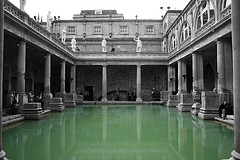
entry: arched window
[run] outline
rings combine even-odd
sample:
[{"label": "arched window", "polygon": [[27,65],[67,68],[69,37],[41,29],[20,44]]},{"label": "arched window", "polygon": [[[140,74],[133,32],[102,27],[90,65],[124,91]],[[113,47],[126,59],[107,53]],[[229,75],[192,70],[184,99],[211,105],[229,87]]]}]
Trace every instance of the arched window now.
[{"label": "arched window", "polygon": [[181,36],[181,42],[185,41],[185,40],[191,36],[191,30],[190,25],[186,22],[184,22],[182,27]]},{"label": "arched window", "polygon": [[222,10],[223,10],[231,4],[231,0],[222,0],[221,9]]},{"label": "arched window", "polygon": [[176,38],[174,33],[171,38],[171,50],[174,50],[176,47]]},{"label": "arched window", "polygon": [[214,8],[210,0],[204,0],[206,1],[202,2],[201,6],[200,6],[197,18],[197,29],[198,29],[204,25],[208,22],[213,18],[214,18]]}]

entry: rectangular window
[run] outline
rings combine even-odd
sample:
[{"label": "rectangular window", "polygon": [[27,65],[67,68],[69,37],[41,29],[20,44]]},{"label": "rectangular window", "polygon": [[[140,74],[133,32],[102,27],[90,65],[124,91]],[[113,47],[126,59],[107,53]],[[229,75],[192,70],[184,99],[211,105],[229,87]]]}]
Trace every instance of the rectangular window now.
[{"label": "rectangular window", "polygon": [[102,27],[100,26],[94,26],[94,34],[102,34]]},{"label": "rectangular window", "polygon": [[150,25],[146,26],[146,34],[154,34],[154,26],[153,25]]},{"label": "rectangular window", "polygon": [[124,25],[126,26],[120,26],[120,34],[128,34],[128,26]]},{"label": "rectangular window", "polygon": [[67,29],[67,33],[70,34],[75,34],[76,32],[76,27],[74,26],[68,26]]}]

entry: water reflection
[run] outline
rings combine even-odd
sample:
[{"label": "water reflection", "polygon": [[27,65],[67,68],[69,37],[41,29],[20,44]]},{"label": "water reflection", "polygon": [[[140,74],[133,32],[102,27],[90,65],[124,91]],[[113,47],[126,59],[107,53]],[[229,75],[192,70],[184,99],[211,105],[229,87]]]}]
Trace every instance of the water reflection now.
[{"label": "water reflection", "polygon": [[4,129],[3,136],[3,146],[9,159],[26,160],[38,160],[42,159],[46,160],[67,159],[73,160],[90,159],[112,160],[112,159],[145,160],[164,159],[169,160],[184,159],[188,160],[229,158],[230,154],[233,149],[233,131],[219,124],[208,121],[203,121],[187,113],[178,112],[175,108],[169,108],[162,106],[153,105],[145,106],[140,105],[127,107],[123,106],[110,106],[105,105],[101,106],[89,106],[66,109],[64,112],[51,114],[41,121],[31,121],[12,128]]}]

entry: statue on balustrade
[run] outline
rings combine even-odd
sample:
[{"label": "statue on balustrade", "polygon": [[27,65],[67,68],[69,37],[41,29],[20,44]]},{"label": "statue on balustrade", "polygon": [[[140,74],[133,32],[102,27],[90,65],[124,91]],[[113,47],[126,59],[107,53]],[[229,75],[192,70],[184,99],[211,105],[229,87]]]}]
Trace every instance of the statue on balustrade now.
[{"label": "statue on balustrade", "polygon": [[65,45],[66,35],[66,31],[65,27],[63,27],[62,34],[62,41]]},{"label": "statue on balustrade", "polygon": [[26,0],[20,0],[20,8],[23,12],[24,11],[26,10],[24,9],[26,4]]},{"label": "statue on balustrade", "polygon": [[102,43],[102,52],[107,52],[107,42],[105,38],[103,38]]},{"label": "statue on balustrade", "polygon": [[53,18],[51,17],[51,13],[52,12],[48,11],[47,20],[47,29],[49,32],[52,24],[52,22]]},{"label": "statue on balustrade", "polygon": [[75,36],[74,36],[71,41],[71,47],[72,51],[76,52],[76,41]]},{"label": "statue on balustrade", "polygon": [[142,46],[142,42],[139,37],[137,39],[133,38],[135,39],[133,40],[137,42],[136,51],[137,52],[141,52]]}]

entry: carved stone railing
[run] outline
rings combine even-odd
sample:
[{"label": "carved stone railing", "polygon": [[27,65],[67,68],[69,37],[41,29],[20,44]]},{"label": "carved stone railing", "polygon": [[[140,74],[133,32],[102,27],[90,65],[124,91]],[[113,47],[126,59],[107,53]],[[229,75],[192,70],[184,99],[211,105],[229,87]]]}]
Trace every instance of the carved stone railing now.
[{"label": "carved stone railing", "polygon": [[231,5],[229,5],[229,6],[222,10],[221,13],[221,17],[224,18],[232,14],[230,13],[232,12],[231,9]]},{"label": "carved stone railing", "polygon": [[8,0],[4,0],[4,8],[5,12],[7,12],[11,15],[19,20],[23,23],[28,26],[39,34],[43,36],[45,38],[57,45],[57,46],[61,48],[70,54],[73,55],[73,51],[71,50],[61,41],[50,32],[41,26],[38,22],[33,19],[29,17],[29,15],[18,8],[10,2]]},{"label": "carved stone railing", "polygon": [[140,52],[142,53],[134,52],[79,52],[74,55],[79,59],[92,59],[96,58],[101,59],[143,59],[141,60],[148,59],[154,59],[152,60],[159,59],[167,59],[167,58],[169,54],[165,52]]},{"label": "carved stone railing", "polygon": [[210,21],[205,24],[200,28],[197,30],[195,34],[197,35],[195,36],[198,36],[205,32],[211,27],[215,24],[215,18],[212,18]]}]

